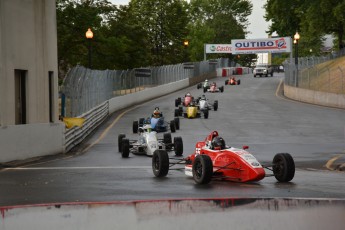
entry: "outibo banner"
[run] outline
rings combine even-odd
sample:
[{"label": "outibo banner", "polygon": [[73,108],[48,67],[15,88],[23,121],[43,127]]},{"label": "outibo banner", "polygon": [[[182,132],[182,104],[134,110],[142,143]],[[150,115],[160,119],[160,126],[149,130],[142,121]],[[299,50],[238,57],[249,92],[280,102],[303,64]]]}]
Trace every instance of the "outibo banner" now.
[{"label": "outibo banner", "polygon": [[232,53],[235,54],[241,54],[262,53],[276,53],[291,52],[291,38],[289,37],[282,37],[278,38],[256,39],[249,39],[232,40]]},{"label": "outibo banner", "polygon": [[206,44],[205,47],[205,53],[232,53],[232,49],[231,44]]}]

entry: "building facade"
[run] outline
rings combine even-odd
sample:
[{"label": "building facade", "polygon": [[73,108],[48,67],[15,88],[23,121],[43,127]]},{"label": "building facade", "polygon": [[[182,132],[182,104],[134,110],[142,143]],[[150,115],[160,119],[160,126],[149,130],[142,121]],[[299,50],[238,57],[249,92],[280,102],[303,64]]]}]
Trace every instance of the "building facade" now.
[{"label": "building facade", "polygon": [[62,152],[63,140],[62,134],[64,126],[58,119],[58,85],[56,9],[55,0],[0,0],[0,7],[0,163]]}]

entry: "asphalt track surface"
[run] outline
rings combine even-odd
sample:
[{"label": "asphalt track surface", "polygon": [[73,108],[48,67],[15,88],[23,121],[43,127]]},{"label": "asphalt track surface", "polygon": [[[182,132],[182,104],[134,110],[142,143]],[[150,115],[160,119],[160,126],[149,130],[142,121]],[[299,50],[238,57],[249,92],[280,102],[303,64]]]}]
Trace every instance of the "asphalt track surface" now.
[{"label": "asphalt track surface", "polygon": [[[231,197],[238,198],[345,198],[345,172],[330,171],[324,166],[331,160],[345,153],[345,110],[317,106],[288,100],[281,95],[283,75],[275,74],[274,77],[253,78],[253,75],[240,76],[241,86],[225,86],[224,93],[205,93],[210,101],[219,100],[219,111],[211,111],[208,119],[180,119],[181,128],[171,136],[181,136],[184,143],[184,157],[192,153],[196,142],[204,139],[210,131],[217,130],[229,146],[238,147],[249,144],[249,151],[262,163],[271,162],[276,153],[287,152],[293,156],[296,164],[295,178],[289,183],[278,183],[273,176],[254,183],[238,183],[214,181],[207,185],[196,185],[192,179],[185,176],[183,171],[170,171],[166,178],[155,178],[152,172],[150,156],[132,155],[125,160],[118,151],[117,138],[120,133],[124,133],[133,140],[138,136],[132,133],[132,122],[142,117],[148,117],[157,105],[167,120],[173,119],[175,99],[189,92],[195,96],[202,95],[202,90],[193,86],[134,107],[112,114],[80,148],[73,153],[56,159],[12,168],[0,169],[0,206],[73,202],[99,202],[120,201]],[[225,78],[218,77],[215,81],[220,85],[224,84]]]}]

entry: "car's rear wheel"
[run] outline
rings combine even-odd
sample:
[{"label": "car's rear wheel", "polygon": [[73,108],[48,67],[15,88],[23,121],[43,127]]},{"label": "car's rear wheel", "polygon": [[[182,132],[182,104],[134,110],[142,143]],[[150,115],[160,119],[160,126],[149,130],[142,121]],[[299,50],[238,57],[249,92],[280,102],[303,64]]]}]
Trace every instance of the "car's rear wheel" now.
[{"label": "car's rear wheel", "polygon": [[140,118],[139,121],[139,123],[138,123],[141,128],[143,126],[145,122],[145,118]]},{"label": "car's rear wheel", "polygon": [[167,152],[163,150],[155,150],[152,157],[152,168],[153,172],[156,177],[164,177],[168,174],[169,168],[169,158]]},{"label": "car's rear wheel", "polygon": [[214,111],[217,111],[218,109],[218,100],[214,101],[214,103],[213,108],[214,106]]},{"label": "car's rear wheel", "polygon": [[202,155],[198,155],[194,160],[192,167],[192,172],[194,180],[197,184],[207,184],[211,181],[213,173],[213,166],[211,158],[207,155],[201,154]]},{"label": "car's rear wheel", "polygon": [[127,136],[124,134],[119,134],[118,137],[118,151],[121,152],[122,152],[122,140]]},{"label": "car's rear wheel", "polygon": [[174,120],[177,131],[178,130],[180,129],[180,119],[177,117],[175,117]]},{"label": "car's rear wheel", "polygon": [[229,80],[225,80],[225,85],[228,85]]},{"label": "car's rear wheel", "polygon": [[130,147],[129,143],[129,139],[122,139],[122,148],[121,146],[122,150],[122,156],[123,158],[127,158],[129,157]]},{"label": "car's rear wheel", "polygon": [[220,90],[222,94],[224,90],[224,86],[221,86],[220,89]]},{"label": "car's rear wheel", "polygon": [[176,132],[176,128],[174,120],[173,120],[171,121],[170,122],[170,129],[172,133]]},{"label": "car's rear wheel", "polygon": [[183,141],[181,137],[174,137],[174,147],[175,155],[180,156],[184,155],[183,154]]},{"label": "car's rear wheel", "polygon": [[237,85],[240,85],[241,81],[242,80],[237,80]]},{"label": "car's rear wheel", "polygon": [[179,103],[179,100],[177,99],[175,99],[175,107],[178,107]]},{"label": "car's rear wheel", "polygon": [[276,179],[280,182],[287,182],[291,181],[294,177],[295,173],[295,165],[294,161],[292,157],[289,153],[278,153],[274,156],[273,161],[273,172]]},{"label": "car's rear wheel", "polygon": [[172,140],[171,133],[164,133],[163,138],[163,139],[164,144],[168,145],[166,144],[171,144],[172,142]]},{"label": "car's rear wheel", "polygon": [[179,116],[179,109],[175,109],[174,112],[174,116],[177,117]]},{"label": "car's rear wheel", "polygon": [[133,133],[137,133],[138,132],[138,128],[139,124],[138,121],[133,121]]},{"label": "car's rear wheel", "polygon": [[208,119],[209,115],[209,111],[208,110],[204,110],[203,112],[204,114],[204,118],[207,119]]}]

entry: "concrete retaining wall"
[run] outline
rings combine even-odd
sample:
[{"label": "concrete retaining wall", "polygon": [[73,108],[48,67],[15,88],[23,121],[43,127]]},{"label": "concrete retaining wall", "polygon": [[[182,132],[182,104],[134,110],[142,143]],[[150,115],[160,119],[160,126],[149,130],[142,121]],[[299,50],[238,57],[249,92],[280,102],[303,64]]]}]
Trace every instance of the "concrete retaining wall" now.
[{"label": "concrete retaining wall", "polygon": [[163,85],[143,90],[136,93],[126,95],[113,98],[109,100],[109,113],[112,113],[118,110],[140,103],[144,102],[157,97],[165,95],[189,86],[189,79],[185,79],[180,81]]},{"label": "concrete retaining wall", "polygon": [[64,123],[45,123],[43,124],[33,124],[21,125],[1,126],[0,129],[0,162],[8,162],[18,160],[22,160],[41,156],[45,155],[49,155],[61,153],[64,151]]},{"label": "concrete retaining wall", "polygon": [[323,92],[310,90],[308,89],[298,88],[290,86],[284,84],[284,94],[285,96],[294,100],[325,106],[327,106],[345,109],[345,95],[343,94],[338,94]]}]

